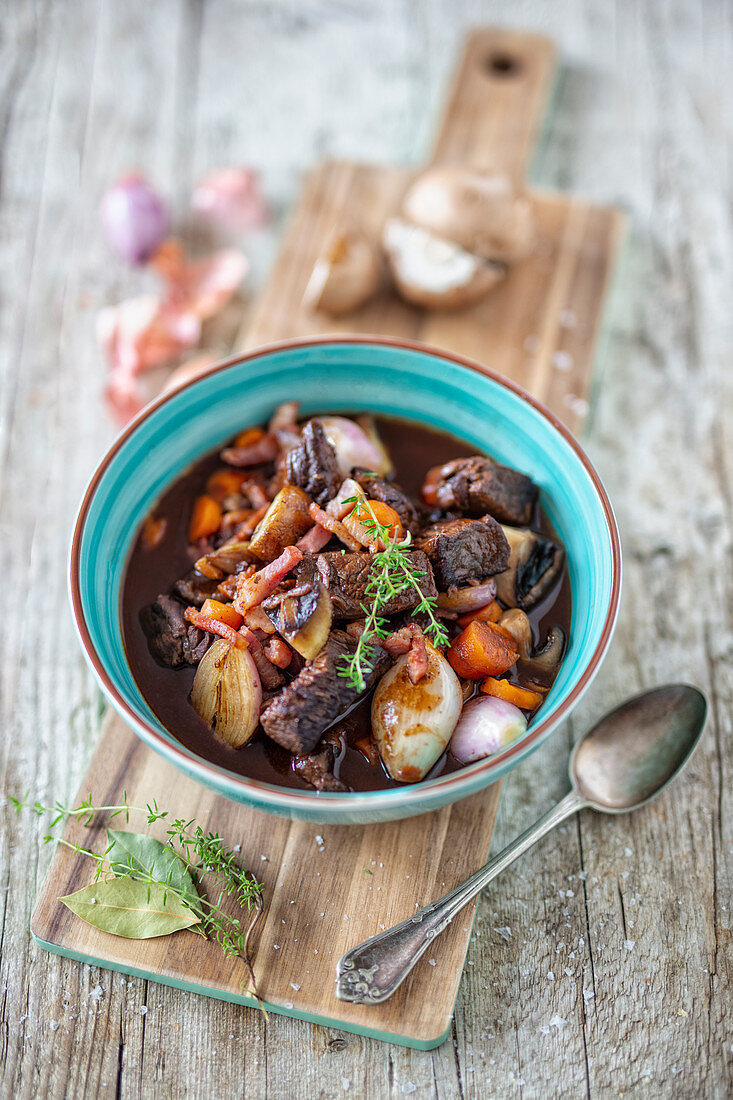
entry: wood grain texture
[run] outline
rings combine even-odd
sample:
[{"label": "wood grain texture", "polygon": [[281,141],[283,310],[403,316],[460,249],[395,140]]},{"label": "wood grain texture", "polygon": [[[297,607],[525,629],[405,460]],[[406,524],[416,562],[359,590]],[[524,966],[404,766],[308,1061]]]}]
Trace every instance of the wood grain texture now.
[{"label": "wood grain texture", "polygon": [[[233,1006],[50,957],[29,944],[29,917],[52,853],[38,845],[46,826],[3,809],[0,819],[0,1091],[3,1096],[105,1096],[389,1097],[725,1097],[733,1090],[730,917],[733,858],[730,813],[732,755],[733,337],[730,326],[733,239],[730,168],[733,131],[728,74],[733,48],[729,5],[720,0],[522,2],[495,0],[489,17],[554,37],[563,67],[555,105],[531,173],[535,183],[630,209],[634,228],[584,441],[616,505],[625,551],[625,588],[619,630],[602,672],[571,723],[506,780],[495,845],[509,841],[566,790],[566,755],[579,731],[630,691],[679,676],[701,685],[713,700],[710,728],[690,770],[658,804],[611,822],[586,814],[529,853],[482,897],[458,1001],[452,1041],[424,1054]],[[128,0],[88,5],[25,1],[5,6],[0,44],[0,460],[5,629],[0,636],[3,790],[71,798],[97,738],[101,701],[72,634],[62,568],[74,511],[88,476],[114,434],[100,403],[104,372],[92,338],[94,309],[140,287],[140,277],[110,260],[92,215],[108,183],[137,164],[174,196],[176,216],[184,219],[189,183],[217,164],[244,161],[259,166],[275,206],[274,230],[248,242],[257,286],[271,264],[283,215],[298,193],[302,168],[323,156],[412,164],[425,160],[442,92],[463,33],[488,17],[482,0],[427,0],[419,5],[277,0],[273,4]],[[27,615],[28,606],[44,608],[44,630]]]}]

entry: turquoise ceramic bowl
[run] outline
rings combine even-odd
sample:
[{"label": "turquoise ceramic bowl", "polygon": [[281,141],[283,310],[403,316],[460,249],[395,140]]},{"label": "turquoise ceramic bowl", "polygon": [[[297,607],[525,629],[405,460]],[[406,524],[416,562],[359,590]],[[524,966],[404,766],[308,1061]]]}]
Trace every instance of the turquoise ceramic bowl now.
[{"label": "turquoise ceramic bowl", "polygon": [[[70,575],[72,606],[85,654],[106,696],[136,733],[181,770],[221,794],[270,813],[318,823],[363,823],[401,818],[430,811],[467,796],[496,781],[542,743],[574,707],[596,673],[611,638],[617,612],[620,586],[620,550],[616,525],[608,498],[589,460],[567,430],[548,412],[518,387],[474,363],[417,344],[363,337],[303,339],[257,350],[228,361],[150,404],[120,436],[95,473],[81,507],[72,544]],[[543,505],[567,549],[573,604],[569,648],[555,683],[541,711],[523,738],[494,756],[446,776],[412,786],[365,793],[334,794],[297,791],[247,779],[213,765],[184,748],[159,722],[137,687],[127,663],[121,637],[120,592],[127,558],[138,526],[168,485],[199,457],[218,446],[244,426],[265,421],[278,403],[297,397],[304,412],[355,409],[396,416],[445,430],[528,474],[540,485]]]}]

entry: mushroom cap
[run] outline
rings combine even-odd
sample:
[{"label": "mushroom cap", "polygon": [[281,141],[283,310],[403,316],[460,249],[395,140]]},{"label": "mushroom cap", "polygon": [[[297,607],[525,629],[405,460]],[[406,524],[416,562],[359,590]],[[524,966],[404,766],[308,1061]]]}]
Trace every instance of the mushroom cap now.
[{"label": "mushroom cap", "polygon": [[455,310],[467,307],[485,296],[504,276],[503,268],[468,252],[459,245],[402,219],[392,217],[385,225],[383,240],[395,286],[402,298],[413,305],[435,310]]},{"label": "mushroom cap", "polygon": [[356,310],[378,292],[383,278],[382,266],[376,246],[364,233],[352,227],[333,232],[321,256],[317,258],[305,292],[305,302],[313,308],[337,316]]},{"label": "mushroom cap", "polygon": [[523,258],[531,252],[536,232],[531,200],[516,189],[507,176],[481,171],[455,165],[446,165],[430,169],[418,177],[409,189],[403,201],[402,212],[406,219],[438,235],[455,242],[469,252],[488,260],[511,263]]}]

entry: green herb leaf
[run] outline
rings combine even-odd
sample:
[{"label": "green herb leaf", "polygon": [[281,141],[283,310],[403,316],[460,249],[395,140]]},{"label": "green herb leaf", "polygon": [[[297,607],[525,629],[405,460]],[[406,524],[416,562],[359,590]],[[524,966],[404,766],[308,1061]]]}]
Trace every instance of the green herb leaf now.
[{"label": "green herb leaf", "polygon": [[199,916],[182,902],[175,891],[162,885],[145,883],[127,876],[91,884],[72,894],[58,899],[83,920],[99,929],[125,938],[144,939],[166,935],[199,923]]},{"label": "green herb leaf", "polygon": [[184,862],[168,847],[155,838],[144,834],[106,829],[109,845],[105,855],[115,876],[128,876],[158,883],[172,887],[203,922],[205,916],[192,878]]}]

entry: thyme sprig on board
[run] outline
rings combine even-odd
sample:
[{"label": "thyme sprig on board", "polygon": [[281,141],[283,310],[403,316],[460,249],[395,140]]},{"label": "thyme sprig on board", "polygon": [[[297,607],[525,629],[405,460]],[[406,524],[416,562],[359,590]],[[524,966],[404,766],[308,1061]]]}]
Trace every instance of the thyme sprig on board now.
[{"label": "thyme sprig on board", "polygon": [[[96,863],[93,883],[61,900],[84,919],[102,929],[137,939],[187,928],[215,939],[226,957],[242,957],[255,996],[259,1000],[251,961],[250,940],[263,909],[262,886],[251,872],[239,865],[235,849],[225,844],[220,834],[203,829],[194,819],[174,818],[154,801],[143,807],[129,806],[125,792],[122,805],[95,806],[91,796],[72,808],[57,801],[53,807],[10,796],[9,800],[18,812],[28,807],[38,816],[53,814],[51,828],[71,817],[90,827],[98,815],[105,813],[110,821],[123,816],[127,824],[132,813],[145,816],[148,825],[165,822],[167,839],[164,843],[147,834],[107,829],[108,845],[102,854],[51,833],[44,836],[44,843],[59,843]],[[224,898],[233,897],[240,910],[248,911],[245,920],[224,910]],[[200,888],[205,879],[208,895]]]},{"label": "thyme sprig on board", "polygon": [[348,679],[357,690],[362,691],[366,688],[366,674],[375,645],[381,639],[388,637],[391,631],[389,621],[384,615],[384,611],[394,597],[413,588],[420,598],[412,611],[413,615],[424,614],[429,620],[424,632],[436,647],[445,646],[449,641],[447,631],[435,614],[437,602],[435,597],[425,595],[420,584],[427,572],[416,567],[411,555],[412,539],[409,530],[399,541],[388,525],[380,523],[369,500],[362,494],[345,499],[344,504],[354,504],[350,516],[354,516],[371,536],[378,549],[374,553],[365,590],[368,603],[361,606],[365,616],[364,628],[358,640],[355,652],[342,658],[338,674]]}]

